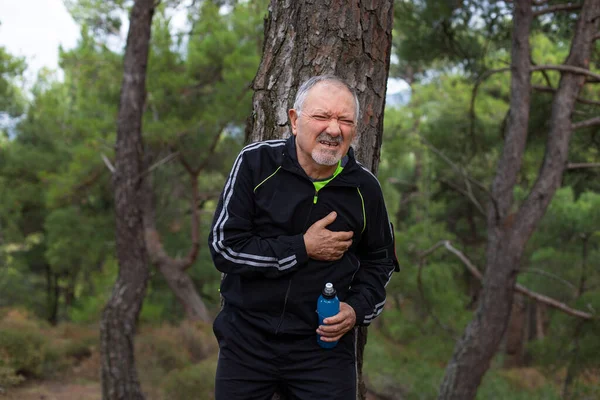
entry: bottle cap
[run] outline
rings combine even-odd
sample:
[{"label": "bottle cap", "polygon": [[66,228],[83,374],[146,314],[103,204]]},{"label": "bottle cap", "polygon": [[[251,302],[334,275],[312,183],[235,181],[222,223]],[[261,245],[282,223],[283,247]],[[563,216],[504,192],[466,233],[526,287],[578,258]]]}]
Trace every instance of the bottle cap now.
[{"label": "bottle cap", "polygon": [[334,288],[332,283],[328,282],[329,283],[326,283],[324,288],[322,292],[323,296],[327,298],[333,298],[336,294],[336,292]]}]

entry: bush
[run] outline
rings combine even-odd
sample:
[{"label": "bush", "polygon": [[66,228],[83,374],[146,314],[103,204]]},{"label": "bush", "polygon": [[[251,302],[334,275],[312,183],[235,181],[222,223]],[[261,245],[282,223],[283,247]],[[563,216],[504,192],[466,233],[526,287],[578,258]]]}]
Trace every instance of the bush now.
[{"label": "bush", "polygon": [[71,351],[63,343],[53,340],[53,336],[48,334],[49,330],[46,322],[34,318],[22,310],[11,309],[2,311],[0,322],[0,386],[4,387],[13,386],[30,377],[40,378],[49,376],[62,371],[71,364],[66,356],[67,350]]},{"label": "bush", "polygon": [[212,325],[199,322],[193,322],[183,321],[179,328],[178,337],[189,353],[191,358],[192,362],[198,362],[214,354],[218,351],[218,344],[212,330]]},{"label": "bush", "polygon": [[0,382],[8,386],[9,383],[15,384],[16,380],[11,378],[18,375],[26,377],[36,377],[41,376],[43,369],[44,358],[46,342],[41,333],[31,331],[8,328],[0,330],[0,367],[3,371],[1,376],[5,376],[6,382]]},{"label": "bush", "polygon": [[187,349],[178,336],[177,328],[168,326],[164,326],[157,329],[142,332],[136,340],[136,358],[151,380],[157,379],[172,370],[182,368],[191,364],[191,359]]},{"label": "bush", "polygon": [[[14,370],[12,368],[0,366],[0,394],[3,388],[5,388],[18,385],[20,383],[25,379],[22,376],[16,375]],[[0,357],[4,357],[1,353]]]},{"label": "bush", "polygon": [[214,399],[214,386],[216,370],[216,355],[195,365],[169,373],[165,379],[162,387],[164,398],[172,400],[186,400],[194,398],[207,400]]}]

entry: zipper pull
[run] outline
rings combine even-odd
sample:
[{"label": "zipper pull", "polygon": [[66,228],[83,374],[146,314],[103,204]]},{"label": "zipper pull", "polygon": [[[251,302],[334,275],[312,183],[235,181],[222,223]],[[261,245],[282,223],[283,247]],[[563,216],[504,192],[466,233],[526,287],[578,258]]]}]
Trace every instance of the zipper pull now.
[{"label": "zipper pull", "polygon": [[318,196],[316,192],[313,199],[313,204],[316,204],[318,199]]}]

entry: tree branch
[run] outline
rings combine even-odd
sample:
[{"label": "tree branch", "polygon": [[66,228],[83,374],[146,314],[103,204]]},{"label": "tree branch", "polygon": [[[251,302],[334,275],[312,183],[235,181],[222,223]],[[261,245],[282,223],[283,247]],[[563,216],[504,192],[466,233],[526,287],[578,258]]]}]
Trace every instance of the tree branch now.
[{"label": "tree branch", "polygon": [[457,192],[468,198],[474,205],[481,215],[485,217],[487,215],[481,204],[479,202],[474,196],[471,190],[465,190],[455,185],[451,182],[447,180],[442,179],[441,182],[444,183]]},{"label": "tree branch", "polygon": [[531,273],[540,275],[545,276],[560,282],[568,286],[575,291],[578,290],[576,286],[570,282],[564,279],[559,276],[543,270],[535,268],[526,268],[521,271],[523,273]]},{"label": "tree branch", "polygon": [[114,174],[115,172],[115,168],[112,164],[109,158],[103,153],[102,152],[101,157],[102,159],[109,170],[110,172]]},{"label": "tree branch", "polygon": [[210,158],[214,153],[217,145],[227,124],[228,123],[223,123],[221,127],[219,128],[218,132],[213,138],[213,140],[206,156],[206,157],[199,167],[199,171],[201,171],[205,169],[209,162]]},{"label": "tree branch", "polygon": [[478,90],[480,85],[490,76],[497,73],[510,71],[510,67],[495,69],[484,72],[481,76],[479,76],[472,90],[469,113],[470,119],[470,124],[469,133],[473,144],[475,141],[474,136],[475,138],[475,123],[476,117],[475,106],[475,102]]},{"label": "tree branch", "polygon": [[[562,4],[549,6],[547,7],[533,12],[533,16],[534,18],[541,15],[562,11],[569,11],[581,9],[581,4],[576,4],[568,3],[566,4]],[[534,4],[537,5],[539,4]]]},{"label": "tree branch", "polygon": [[428,314],[432,317],[436,324],[449,334],[456,340],[458,340],[458,338],[455,331],[442,322],[433,311],[431,306],[425,295],[423,288],[422,275],[422,270],[424,269],[426,256],[435,250],[441,242],[424,254],[419,256],[419,260],[417,276],[417,283],[420,296],[423,303],[424,304]]},{"label": "tree branch", "polygon": [[191,205],[192,219],[192,228],[191,234],[192,242],[192,246],[189,253],[183,260],[179,267],[184,270],[189,268],[193,264],[197,257],[199,252],[200,246],[199,233],[200,219],[198,211],[198,201],[199,197],[198,192],[198,174],[194,175],[190,174],[192,193]]},{"label": "tree branch", "polygon": [[[534,90],[542,92],[555,93],[557,92],[557,89],[551,87],[536,85],[531,86]],[[600,101],[593,100],[579,97],[578,98],[577,96],[576,101],[583,104],[596,105],[600,106]]]},{"label": "tree branch", "polygon": [[592,72],[584,68],[571,65],[540,65],[531,67],[531,71],[555,70],[563,72],[568,72],[576,74],[584,75],[595,78],[595,80],[600,81],[600,74]]},{"label": "tree branch", "polygon": [[489,191],[482,183],[469,176],[464,170],[464,169],[456,164],[452,161],[441,151],[434,146],[423,136],[419,133],[417,133],[423,143],[449,165],[450,165],[453,170],[462,177],[464,178],[466,185],[469,191],[469,197],[475,198],[470,188],[469,182],[471,182],[481,189],[489,196],[492,201],[494,205],[496,204]]},{"label": "tree branch", "polygon": [[[549,297],[530,290],[523,286],[517,283],[514,287],[514,290],[526,296],[539,302],[561,311],[569,315],[588,320],[596,319],[597,316],[580,310],[574,309],[556,300]],[[452,246],[450,240],[444,240],[437,243],[429,249],[421,253],[418,257],[422,259],[428,256],[438,249],[443,247],[458,257],[472,274],[474,276],[480,281],[483,281],[483,276],[477,267],[460,251]]]},{"label": "tree branch", "polygon": [[138,179],[144,177],[157,168],[171,161],[179,155],[179,152],[173,152],[162,159],[158,161],[152,165],[138,176]]},{"label": "tree branch", "polygon": [[600,167],[600,163],[567,163],[567,169],[574,169],[593,168],[598,168]]},{"label": "tree branch", "polygon": [[574,130],[595,126],[600,125],[600,117],[596,117],[594,118],[593,118],[575,123],[572,124],[572,129]]},{"label": "tree branch", "polygon": [[556,191],[560,187],[568,155],[569,143],[573,130],[572,116],[576,101],[585,82],[585,76],[591,76],[600,82],[600,74],[590,72],[588,68],[592,50],[591,37],[597,32],[599,20],[583,16],[597,16],[600,12],[600,3],[596,1],[585,1],[575,30],[575,34],[570,47],[570,52],[564,65],[546,65],[534,67],[535,70],[549,68],[569,73],[562,74],[557,92],[553,100],[544,159],[536,180],[526,199],[518,209],[513,228],[520,238],[521,242],[525,243],[531,235],[537,224],[543,216]]}]

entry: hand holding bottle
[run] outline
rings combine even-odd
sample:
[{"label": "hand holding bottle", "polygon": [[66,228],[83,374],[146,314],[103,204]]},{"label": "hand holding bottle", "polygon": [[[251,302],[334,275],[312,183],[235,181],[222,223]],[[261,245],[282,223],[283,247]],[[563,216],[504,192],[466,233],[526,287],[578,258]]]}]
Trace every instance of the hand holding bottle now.
[{"label": "hand holding bottle", "polygon": [[356,323],[356,314],[353,308],[345,302],[340,302],[340,312],[332,317],[325,318],[323,322],[327,325],[318,326],[317,333],[323,342],[336,342],[346,333],[354,327]]}]

